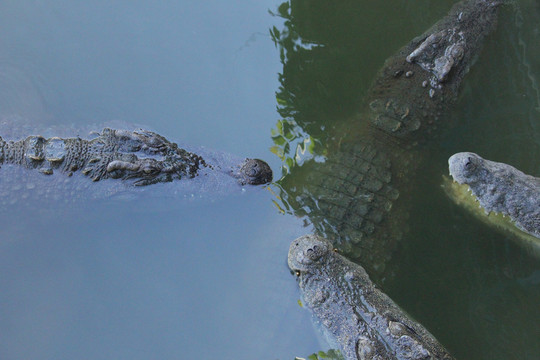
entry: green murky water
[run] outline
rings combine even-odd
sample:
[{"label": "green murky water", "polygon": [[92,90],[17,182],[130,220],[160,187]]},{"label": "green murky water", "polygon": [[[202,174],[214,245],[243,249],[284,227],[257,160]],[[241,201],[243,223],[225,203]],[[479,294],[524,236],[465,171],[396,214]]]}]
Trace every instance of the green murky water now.
[{"label": "green murky water", "polygon": [[[45,133],[68,127],[82,132],[98,124],[133,123],[146,125],[169,139],[267,160],[279,178],[301,173],[301,165],[313,157],[322,161],[331,134],[350,119],[384,60],[446,13],[453,1],[373,1],[294,1],[288,6],[276,1],[223,3],[153,2],[5,2],[0,5],[0,107],[3,137],[34,130]],[[3,206],[0,229],[0,359],[111,359],[186,358],[209,359],[290,359],[324,349],[306,311],[298,306],[296,285],[284,262],[291,239],[310,231],[309,218],[297,219],[275,195],[280,189],[228,189],[213,196],[162,186],[144,192],[112,197],[102,196],[107,188],[83,189],[71,197],[33,196],[12,181],[0,178],[0,190],[9,205]],[[414,190],[409,229],[393,262],[397,274],[380,283],[384,290],[439,338],[460,359],[536,359],[540,357],[540,262],[513,240],[484,226],[451,203],[440,189],[441,174],[446,173],[446,157],[457,151],[476,151],[486,158],[508,162],[531,174],[540,174],[540,98],[537,80],[540,73],[540,8],[537,2],[521,0],[521,12],[503,10],[498,30],[489,40],[465,82],[460,101],[448,120],[454,125],[426,150],[430,156]],[[271,39],[289,39],[283,54]]]},{"label": "green murky water", "polygon": [[[501,12],[498,31],[489,38],[481,55],[465,80],[456,109],[444,117],[443,121],[450,125],[433,141],[421,147],[428,159],[418,172],[415,186],[409,190],[412,201],[406,233],[386,273],[379,281],[380,286],[395,300],[436,335],[458,359],[537,359],[540,355],[540,311],[540,259],[510,237],[488,228],[451,203],[441,189],[441,174],[447,174],[447,158],[455,152],[472,150],[487,158],[510,163],[531,174],[540,174],[538,155],[540,151],[540,95],[537,80],[540,73],[539,6],[533,2],[519,2],[520,8],[505,7]],[[279,7],[286,26],[272,30],[272,34],[280,45],[283,67],[277,96],[282,120],[273,134],[276,145],[272,150],[284,159],[287,174],[281,182],[283,199],[282,208],[291,213],[320,214],[313,206],[325,193],[311,193],[312,201],[290,199],[291,194],[299,194],[313,162],[321,162],[333,151],[330,145],[349,131],[354,131],[352,119],[359,109],[360,101],[384,60],[446,13],[453,2],[370,2],[348,1],[332,4],[322,1],[292,1]],[[324,219],[316,218],[315,222],[323,223]],[[337,230],[324,230],[332,235]]]}]

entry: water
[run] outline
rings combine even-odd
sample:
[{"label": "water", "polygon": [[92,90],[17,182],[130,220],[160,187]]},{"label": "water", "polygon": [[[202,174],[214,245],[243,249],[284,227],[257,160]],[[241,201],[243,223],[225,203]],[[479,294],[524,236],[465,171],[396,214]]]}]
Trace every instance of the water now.
[{"label": "water", "polygon": [[[130,123],[143,124],[172,140],[267,160],[280,178],[280,166],[323,154],[331,130],[354,114],[362,97],[384,60],[446,13],[453,1],[343,1],[328,7],[325,2],[294,1],[295,22],[309,51],[280,65],[280,55],[268,34],[271,27],[283,31],[283,18],[268,15],[268,10],[278,13],[279,1],[249,2],[135,2],[129,1],[78,3],[58,0],[45,2],[11,1],[0,3],[0,115],[11,136],[17,127],[45,132],[68,127],[84,133],[103,124]],[[14,203],[3,210],[0,226],[0,359],[146,359],[151,358],[290,359],[324,349],[306,311],[297,305],[298,291],[285,263],[289,241],[311,230],[303,221],[277,210],[284,205],[268,189],[232,189],[214,196],[173,195],[168,186],[159,186],[138,194],[112,197],[92,196],[102,190],[84,190],[69,200],[9,198]],[[508,162],[529,173],[539,175],[540,138],[537,78],[540,74],[539,9],[536,2],[521,0],[521,17],[509,9],[466,81],[459,104],[451,117],[456,123],[433,150],[420,182],[425,185],[414,189],[411,222],[399,257],[393,257],[398,275],[384,282],[384,290],[435,334],[460,359],[539,359],[539,336],[540,263],[513,240],[481,225],[446,199],[439,186],[447,157],[455,151],[475,151],[490,159]],[[276,96],[287,105],[277,73],[296,94],[294,106],[282,106],[276,114]],[[297,128],[287,122],[292,119],[303,126]],[[281,134],[275,120],[283,119]],[[290,151],[278,152],[285,142]]]},{"label": "water", "polygon": [[[34,196],[39,186],[58,195],[54,181],[26,174],[22,184],[14,184],[13,169],[3,168],[0,188],[10,190],[0,223],[0,359],[150,359],[216,359],[290,358],[320,349],[308,313],[299,307],[297,289],[286,265],[286,253],[291,240],[307,231],[297,219],[281,215],[271,201],[275,198],[267,189],[245,189],[229,186],[221,193],[190,193],[172,194],[170,186],[154,187],[109,198],[106,193],[115,185],[91,183],[66,197]],[[272,144],[269,134],[276,120],[274,93],[280,64],[267,28],[280,22],[267,14],[276,2],[160,2],[104,1],[82,2],[60,1],[9,1],[0,3],[0,116],[3,137],[17,137],[33,133],[86,136],[89,130],[99,130],[105,125],[142,124],[172,140],[235,154],[266,159],[279,174],[280,160],[267,150]]]},{"label": "water", "polygon": [[[381,288],[431,331],[458,359],[536,359],[540,357],[538,305],[540,301],[539,260],[515,239],[486,227],[450,202],[441,190],[441,175],[447,174],[447,158],[457,151],[474,151],[489,159],[510,163],[528,173],[539,176],[538,156],[540,149],[538,78],[540,73],[538,20],[540,13],[537,3],[522,1],[519,9],[506,7],[500,12],[499,30],[487,40],[484,50],[465,80],[456,109],[443,120],[452,125],[432,143],[422,149],[427,160],[415,179],[417,186],[407,190],[412,206],[405,236],[386,273],[379,281]],[[329,6],[320,1],[309,7],[302,2],[293,2],[292,13],[284,4],[281,15],[289,21],[279,34],[273,33],[282,46],[283,69],[278,97],[282,122],[274,134],[275,152],[283,157],[288,173],[281,183],[285,196],[302,192],[302,179],[307,177],[304,164],[312,158],[320,162],[332,151],[332,142],[343,137],[344,132],[354,131],[350,120],[358,112],[359,102],[384,60],[446,13],[453,2],[352,2]],[[281,205],[286,211],[319,214],[313,205],[326,194],[312,194],[313,202],[294,199]],[[296,202],[305,207],[290,208]]]}]

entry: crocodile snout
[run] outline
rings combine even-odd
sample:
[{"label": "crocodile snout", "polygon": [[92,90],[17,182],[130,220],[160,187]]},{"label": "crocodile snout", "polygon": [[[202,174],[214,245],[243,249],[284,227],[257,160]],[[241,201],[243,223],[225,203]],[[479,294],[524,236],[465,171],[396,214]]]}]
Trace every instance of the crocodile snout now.
[{"label": "crocodile snout", "polygon": [[268,183],[272,181],[273,174],[271,168],[267,163],[262,160],[258,159],[246,159],[240,168],[239,173],[240,181],[244,184],[259,185]]},{"label": "crocodile snout", "polygon": [[451,156],[448,161],[450,174],[456,182],[461,184],[466,183],[472,179],[470,178],[474,175],[475,171],[482,159],[476,154],[469,152],[461,152]]},{"label": "crocodile snout", "polygon": [[305,235],[294,240],[291,244],[288,256],[288,264],[291,270],[296,271],[304,271],[308,269],[310,265],[320,261],[320,259],[324,257],[333,248],[331,243],[325,239],[316,235]]}]

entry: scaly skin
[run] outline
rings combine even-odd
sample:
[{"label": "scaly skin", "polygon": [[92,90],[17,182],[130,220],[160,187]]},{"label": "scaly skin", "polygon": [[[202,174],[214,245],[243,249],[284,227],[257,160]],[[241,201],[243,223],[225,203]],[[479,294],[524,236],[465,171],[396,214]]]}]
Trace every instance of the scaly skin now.
[{"label": "scaly skin", "polygon": [[308,306],[322,326],[337,342],[341,352],[346,360],[375,359],[381,360],[402,359],[453,359],[446,349],[421,325],[412,319],[397,305],[374,285],[363,268],[334,251],[331,243],[325,239],[314,235],[305,235],[293,241],[288,254],[288,266],[296,273],[304,304]]},{"label": "scaly skin", "polygon": [[414,39],[394,56],[386,61],[367,97],[368,109],[361,117],[367,117],[374,127],[395,138],[406,140],[405,145],[431,138],[440,116],[449,108],[454,105],[461,84],[470,67],[481,49],[484,38],[496,28],[498,2],[482,0],[460,1],[450,10],[449,14],[420,36]]},{"label": "scaly skin", "polygon": [[[358,114],[359,129],[354,129],[351,125],[324,162],[310,162],[295,170],[299,174],[306,172],[306,185],[291,184],[287,200],[300,213],[305,212],[311,219],[318,233],[324,236],[308,235],[295,240],[291,246],[288,258],[289,267],[297,274],[304,301],[323,328],[337,344],[346,359],[452,359],[450,355],[424,327],[412,320],[387,296],[375,287],[363,268],[332,251],[334,242],[347,256],[355,258],[375,276],[382,274],[396,244],[405,230],[407,213],[407,202],[403,198],[414,179],[415,172],[423,158],[420,148],[417,144],[433,138],[439,117],[455,103],[460,86],[469,68],[481,49],[482,41],[496,27],[498,3],[482,0],[470,0],[457,3],[447,15],[421,36],[415,39],[387,61],[368,93],[365,109]],[[281,185],[287,185],[288,178]]]},{"label": "scaly skin", "polygon": [[[477,200],[483,209],[484,216],[489,219],[492,212],[501,214],[509,218],[514,225],[522,231],[540,239],[540,179],[526,174],[509,165],[484,159],[476,154],[468,152],[456,153],[448,159],[450,174],[456,183],[463,185],[460,191],[471,191],[472,197],[468,197]],[[496,218],[492,215],[491,219]],[[536,242],[540,245],[540,241]]]},{"label": "scaly skin", "polygon": [[[30,169],[37,169],[44,174],[49,175],[56,171],[64,172],[69,176],[78,171],[96,181],[112,178],[131,182],[133,185],[140,186],[194,177],[204,168],[214,169],[215,164],[209,164],[200,156],[180,148],[154,132],[143,130],[138,131],[116,130],[105,128],[96,139],[88,140],[77,138],[46,138],[39,136],[30,136],[23,140],[6,142],[0,137],[0,163],[20,165]],[[227,174],[237,179],[242,184],[264,184],[272,180],[272,171],[264,161],[256,159],[246,159],[234,169],[228,169]]]},{"label": "scaly skin", "polygon": [[[496,27],[498,3],[484,0],[470,0],[457,3],[447,15],[422,35],[416,38],[386,61],[369,92],[363,109],[357,116],[357,121],[347,123],[348,129],[339,133],[348,134],[329,147],[326,162],[307,162],[296,168],[280,182],[284,191],[282,198],[300,215],[308,215],[318,233],[330,240],[349,256],[358,260],[374,276],[383,273],[396,246],[406,229],[408,210],[406,195],[413,183],[416,170],[423,160],[422,147],[417,145],[433,138],[441,117],[456,101],[459,89],[469,68],[481,49],[483,40]],[[295,176],[306,176],[302,181],[296,181]]]}]

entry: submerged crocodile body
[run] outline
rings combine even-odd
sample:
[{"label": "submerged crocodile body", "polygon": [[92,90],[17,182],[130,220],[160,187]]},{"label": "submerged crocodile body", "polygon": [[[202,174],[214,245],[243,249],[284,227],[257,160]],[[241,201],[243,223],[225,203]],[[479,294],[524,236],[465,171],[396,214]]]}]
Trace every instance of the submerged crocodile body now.
[{"label": "submerged crocodile body", "polygon": [[68,138],[33,136],[17,141],[5,141],[0,137],[0,163],[18,165],[31,169],[37,169],[45,175],[50,175],[57,171],[65,173],[69,176],[78,171],[95,181],[110,179],[120,179],[133,185],[140,186],[196,177],[204,168],[213,171],[220,171],[238,180],[241,185],[248,184],[256,185],[270,182],[272,178],[272,171],[266,162],[256,159],[246,159],[232,168],[223,169],[217,164],[208,163],[203,157],[180,148],[176,144],[153,132],[144,130],[134,131],[105,128],[96,138],[88,140],[77,137]]},{"label": "submerged crocodile body", "polygon": [[[448,186],[453,187],[454,191],[446,191],[455,199],[463,198],[458,196],[469,191],[471,196],[464,197],[476,202],[472,208],[481,211],[486,220],[491,220],[510,230],[514,226],[524,232],[537,238],[537,245],[540,245],[540,179],[526,174],[509,165],[484,159],[476,154],[468,152],[454,154],[449,160],[450,175],[457,184]],[[507,221],[503,222],[501,216],[506,217]]]},{"label": "submerged crocodile body", "polygon": [[[357,130],[351,127],[330,152],[325,162],[309,162],[296,171],[307,171],[304,187],[289,186],[288,200],[299,213],[308,209],[307,213],[319,234],[305,236],[293,242],[289,254],[289,266],[299,277],[299,285],[306,303],[322,326],[337,343],[346,359],[451,359],[450,355],[425,328],[413,321],[383,293],[374,287],[367,273],[375,277],[382,273],[403,233],[408,210],[406,196],[416,171],[423,160],[422,147],[417,145],[432,138],[442,116],[456,101],[460,85],[479,52],[484,38],[496,28],[498,3],[484,0],[466,0],[454,5],[449,14],[386,61],[369,92],[364,110],[357,115]],[[333,246],[363,266],[356,265],[332,251]]]},{"label": "submerged crocodile body", "polygon": [[288,266],[296,273],[303,298],[303,303],[308,306],[323,327],[337,342],[343,356],[347,359],[376,359],[380,360],[403,359],[453,359],[446,349],[421,325],[412,319],[386,295],[375,286],[364,269],[359,265],[355,264],[333,250],[332,243],[315,235],[307,235],[294,240],[291,244],[288,256]]},{"label": "submerged crocodile body", "polygon": [[[421,144],[431,140],[435,135],[435,130],[443,126],[442,116],[455,104],[460,86],[466,74],[482,48],[483,39],[496,28],[498,3],[484,0],[470,0],[457,3],[448,14],[422,35],[414,39],[386,61],[367,94],[363,108],[347,126],[346,136],[337,140],[329,149],[325,162],[308,161],[280,181],[282,197],[298,215],[308,215],[317,232],[334,243],[339,249],[362,264],[373,277],[382,274],[406,228],[408,214],[407,195],[414,181],[415,173],[424,158]],[[302,181],[296,182],[294,176],[306,176]]]}]

